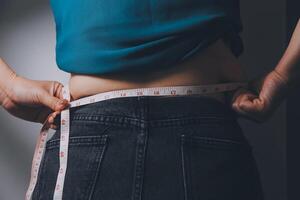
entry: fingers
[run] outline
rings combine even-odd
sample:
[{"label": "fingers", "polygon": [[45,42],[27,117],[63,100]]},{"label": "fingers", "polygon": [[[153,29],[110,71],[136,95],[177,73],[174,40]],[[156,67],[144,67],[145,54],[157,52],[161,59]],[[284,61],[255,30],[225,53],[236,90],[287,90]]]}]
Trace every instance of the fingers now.
[{"label": "fingers", "polygon": [[53,92],[54,96],[60,98],[58,99],[63,99],[63,97],[62,90],[64,86],[62,86],[64,85],[60,83],[55,81],[53,84],[54,85],[53,88],[54,91]]},{"label": "fingers", "polygon": [[57,111],[51,114],[50,115],[48,118],[48,123],[50,124],[54,124],[56,116],[61,112]]},{"label": "fingers", "polygon": [[267,118],[267,106],[263,100],[262,100],[256,95],[251,92],[244,89],[239,91],[235,94],[232,104],[232,107],[240,116],[253,120],[257,122],[262,122],[266,120]]},{"label": "fingers", "polygon": [[57,124],[56,126],[55,123],[55,119],[61,112],[59,111],[57,111],[52,113],[48,116],[46,124],[47,122],[49,126],[51,129],[57,130],[58,128]]},{"label": "fingers", "polygon": [[245,93],[241,95],[237,98],[236,103],[239,108],[247,112],[255,111],[256,109],[256,105],[254,103],[255,99],[257,99],[259,98],[255,95],[251,93]]},{"label": "fingers", "polygon": [[60,111],[68,107],[70,102],[64,99],[60,99],[50,95],[46,92],[41,92],[43,93],[39,94],[39,99],[41,103],[42,104],[50,108],[51,110],[56,111]]},{"label": "fingers", "polygon": [[244,88],[241,88],[235,92],[233,96],[231,101],[233,108],[237,108],[239,107],[241,102],[248,100],[253,99],[258,96],[255,95],[251,92]]},{"label": "fingers", "polygon": [[70,101],[63,99],[62,92],[63,84],[57,81],[42,81],[42,83],[44,90],[42,91],[37,95],[40,102],[40,103],[49,108],[53,111],[60,111],[68,107]]},{"label": "fingers", "polygon": [[253,94],[253,96],[249,94],[245,93],[243,93],[236,97],[235,101],[233,102],[232,107],[237,113],[244,116],[248,116],[249,114],[243,109],[245,106],[250,108],[251,110],[252,103],[250,99],[255,98]]},{"label": "fingers", "polygon": [[58,130],[58,127],[55,125],[51,124],[50,127],[51,129]]}]

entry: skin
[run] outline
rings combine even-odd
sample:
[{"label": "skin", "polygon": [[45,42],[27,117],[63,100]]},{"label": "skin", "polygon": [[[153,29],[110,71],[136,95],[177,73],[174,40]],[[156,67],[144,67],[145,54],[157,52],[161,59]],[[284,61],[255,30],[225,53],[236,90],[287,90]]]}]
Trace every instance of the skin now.
[{"label": "skin", "polygon": [[[237,82],[247,80],[242,70],[242,66],[236,57],[232,54],[230,50],[221,39],[219,39],[210,45],[210,46],[184,62],[179,63],[168,69],[165,68],[151,72],[136,74],[132,72],[128,73],[105,74],[94,76],[78,74],[72,74],[69,83],[72,99],[76,99],[102,92],[123,89],[166,86],[193,85],[202,85],[226,82]],[[224,94],[216,94],[214,95],[209,96],[225,103]]]},{"label": "skin", "polygon": [[[234,82],[245,81],[246,79],[242,70],[242,66],[223,42],[222,40],[218,40],[207,48],[190,59],[168,70],[163,70],[142,76],[122,73],[123,74],[107,74],[95,76],[72,74],[69,83],[72,100],[102,92],[120,89],[125,89],[141,87],[152,87],[176,85],[189,85],[212,84],[226,82]],[[299,22],[288,47],[280,61],[273,71],[262,78],[251,82],[250,87],[241,89],[232,94],[232,100],[229,105],[242,116],[257,121],[263,121],[267,119],[284,98],[291,85],[297,82],[296,77],[300,76],[298,64],[300,59],[299,53],[300,41]],[[62,102],[61,90],[62,84],[55,81],[36,81],[27,79],[16,74],[3,59],[0,59],[0,101],[3,108],[13,115],[25,120],[42,123],[43,122],[53,123],[54,117],[69,105],[67,101]],[[221,102],[226,103],[224,94],[210,95]],[[55,128],[52,123],[51,128]]]},{"label": "skin", "polygon": [[54,81],[38,81],[27,79],[17,75],[1,58],[0,61],[0,105],[9,113],[16,117],[32,122],[45,123],[47,119],[51,128],[57,128],[52,124],[56,115],[62,110],[68,107],[69,101],[63,100],[61,91],[63,86],[61,83]]},{"label": "skin", "polygon": [[[121,89],[148,87],[168,86],[173,85],[198,85],[218,83],[226,81],[239,81],[244,80],[241,65],[228,48],[220,39],[212,44],[202,52],[190,59],[167,70],[161,70],[143,76],[130,73],[114,74],[108,74],[96,76],[91,76],[75,74],[71,74],[69,84],[71,95],[71,101],[82,97],[91,95],[102,92]],[[53,124],[55,116],[68,106],[69,102],[61,102],[62,96],[61,94],[62,84],[55,81],[40,81],[30,80],[16,74],[8,64],[2,59],[0,59],[0,70],[1,106],[11,114],[28,121],[43,123],[48,122],[52,128],[56,128]],[[224,103],[224,94],[214,94],[207,96]],[[226,66],[228,70],[225,70]]]},{"label": "skin", "polygon": [[300,19],[295,28],[289,43],[283,55],[275,68],[269,73],[265,76],[251,82],[250,88],[237,91],[233,98],[232,102],[232,108],[242,116],[253,120],[257,122],[263,122],[270,118],[276,109],[281,103],[289,93],[296,89],[299,83],[300,71]]}]

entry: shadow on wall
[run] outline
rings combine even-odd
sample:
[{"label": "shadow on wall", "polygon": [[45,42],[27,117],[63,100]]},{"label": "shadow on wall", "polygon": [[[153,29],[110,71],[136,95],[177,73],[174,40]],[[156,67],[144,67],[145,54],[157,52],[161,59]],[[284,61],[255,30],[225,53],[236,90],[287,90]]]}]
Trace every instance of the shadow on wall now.
[{"label": "shadow on wall", "polygon": [[17,0],[1,0],[0,13],[1,19],[0,20],[7,20],[7,18],[5,18],[3,19],[2,17],[16,18],[21,19],[22,16],[28,13],[30,13],[38,10],[42,5],[43,7],[48,6],[50,0],[27,0],[23,1]]},{"label": "shadow on wall", "polygon": [[[255,0],[253,1],[241,1],[241,10],[244,29],[242,36],[244,42],[245,50],[240,59],[248,73],[250,79],[255,78],[273,69],[276,65],[283,53],[285,48],[285,40],[286,0],[280,0],[275,1],[269,0],[261,1]],[[241,119],[240,121],[245,134],[254,148],[254,152],[261,175],[263,185],[265,192],[266,200],[287,200],[286,177],[286,160],[285,156],[286,152],[286,120],[285,116],[286,110],[285,101],[270,120],[263,124],[257,124],[247,120]]]}]

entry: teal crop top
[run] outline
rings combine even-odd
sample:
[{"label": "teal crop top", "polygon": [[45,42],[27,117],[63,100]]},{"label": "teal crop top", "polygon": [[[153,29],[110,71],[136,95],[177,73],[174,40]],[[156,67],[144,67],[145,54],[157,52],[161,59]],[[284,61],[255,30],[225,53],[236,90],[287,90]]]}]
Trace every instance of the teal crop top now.
[{"label": "teal crop top", "polygon": [[159,70],[163,68],[169,68],[180,62],[194,55],[221,37],[231,49],[235,56],[239,56],[243,51],[243,44],[239,32],[243,30],[240,18],[239,0],[50,0],[56,26],[56,61],[59,68],[66,72],[82,74],[97,74],[112,73],[124,71],[143,71]]}]

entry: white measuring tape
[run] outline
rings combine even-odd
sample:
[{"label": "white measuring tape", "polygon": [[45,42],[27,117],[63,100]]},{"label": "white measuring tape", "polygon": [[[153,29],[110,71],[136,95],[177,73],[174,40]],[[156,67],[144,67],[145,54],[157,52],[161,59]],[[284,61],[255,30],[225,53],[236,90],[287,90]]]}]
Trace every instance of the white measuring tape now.
[{"label": "white measuring tape", "polygon": [[[70,123],[70,108],[85,105],[110,99],[117,98],[125,97],[144,96],[158,96],[191,95],[201,94],[203,95],[207,94],[234,90],[243,87],[247,87],[247,82],[237,82],[235,83],[230,83],[209,85],[189,86],[174,86],[164,87],[142,88],[132,89],[118,90],[107,92],[101,93],[91,96],[76,100],[70,103],[69,108],[61,112],[61,131],[60,140],[59,159],[60,163],[53,199],[56,200],[62,200],[63,196],[63,189],[65,176],[67,168],[68,150],[69,139]],[[26,195],[25,200],[31,200],[34,189],[36,185],[41,161],[44,155],[47,139],[49,127],[49,124],[47,124],[48,118],[42,128],[36,144],[32,165],[30,183]],[[70,101],[70,97],[68,85],[63,88],[63,98]]]}]

